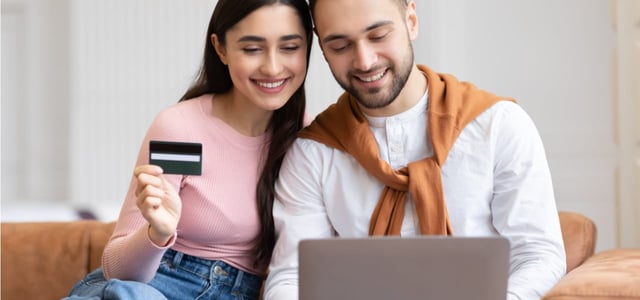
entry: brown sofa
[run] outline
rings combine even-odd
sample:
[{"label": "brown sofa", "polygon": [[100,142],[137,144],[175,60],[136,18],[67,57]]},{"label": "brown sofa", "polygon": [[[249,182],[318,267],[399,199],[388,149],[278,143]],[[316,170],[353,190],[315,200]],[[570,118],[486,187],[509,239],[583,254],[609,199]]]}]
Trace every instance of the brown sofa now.
[{"label": "brown sofa", "polygon": [[[90,271],[99,266],[102,251],[114,227],[115,223],[103,223],[96,221],[75,221],[70,222],[26,223],[2,223],[1,232],[1,298],[5,300],[40,299],[59,299],[66,296],[72,285]],[[593,255],[596,235],[596,228],[591,220],[579,214],[561,211],[560,216],[567,257],[568,274],[545,296],[544,300],[603,299],[640,299],[640,249],[619,249],[606,251]]]},{"label": "brown sofa", "polygon": [[556,286],[551,289],[543,298],[543,300],[577,300],[581,299],[596,300],[614,299],[619,300],[640,300],[640,249],[611,249],[594,254],[596,231],[595,225],[591,220],[580,214],[568,212],[560,212],[560,218],[567,259],[567,273]]},{"label": "brown sofa", "polygon": [[75,221],[71,222],[15,223],[1,223],[1,298],[5,300],[33,300],[44,299],[48,300],[59,299],[66,296],[73,285],[90,271],[96,268],[100,265],[102,251],[114,228],[115,223],[104,223],[96,221]]}]

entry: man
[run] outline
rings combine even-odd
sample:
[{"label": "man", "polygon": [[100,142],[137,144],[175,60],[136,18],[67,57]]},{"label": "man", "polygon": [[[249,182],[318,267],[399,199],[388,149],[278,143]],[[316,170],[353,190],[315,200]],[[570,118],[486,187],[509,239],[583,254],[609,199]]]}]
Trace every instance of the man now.
[{"label": "man", "polygon": [[415,64],[411,42],[418,36],[418,21],[415,2],[402,0],[311,0],[310,4],[321,48],[335,78],[346,91],[335,104],[322,113],[302,133],[284,160],[276,187],[276,200],[274,204],[274,220],[278,236],[265,289],[266,299],[297,299],[297,246],[300,239],[378,235],[452,234],[459,236],[504,236],[509,240],[511,247],[508,299],[540,299],[565,273],[565,254],[547,161],[540,137],[531,119],[513,100],[498,97],[447,75],[438,74],[424,66]]}]

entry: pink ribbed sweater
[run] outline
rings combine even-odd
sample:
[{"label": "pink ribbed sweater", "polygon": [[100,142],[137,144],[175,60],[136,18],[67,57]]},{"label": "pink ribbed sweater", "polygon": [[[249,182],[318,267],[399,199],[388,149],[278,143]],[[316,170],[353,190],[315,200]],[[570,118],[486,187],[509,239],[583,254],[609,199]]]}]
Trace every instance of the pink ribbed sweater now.
[{"label": "pink ribbed sweater", "polygon": [[263,147],[267,136],[251,137],[241,135],[221,120],[212,115],[212,95],[205,95],[198,98],[178,103],[167,108],[158,115],[148,130],[138,155],[136,165],[148,163],[149,140],[196,142],[203,143],[202,176],[165,175],[179,193],[182,200],[182,212],[176,236],[166,248],[157,247],[148,238],[146,221],[141,215],[135,203],[135,183],[132,179],[113,235],[105,248],[102,261],[106,277],[149,282],[155,274],[164,251],[169,247],[187,254],[211,260],[222,260],[242,270],[262,276],[264,271],[253,267],[254,257],[251,250],[260,225],[257,212],[255,189],[258,180]]}]

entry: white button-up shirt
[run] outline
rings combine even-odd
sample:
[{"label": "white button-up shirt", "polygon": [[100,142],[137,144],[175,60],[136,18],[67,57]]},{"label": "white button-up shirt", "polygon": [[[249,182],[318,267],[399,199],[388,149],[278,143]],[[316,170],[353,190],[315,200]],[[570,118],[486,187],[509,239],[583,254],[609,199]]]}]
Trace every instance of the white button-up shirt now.
[{"label": "white button-up shirt", "polygon": [[[520,106],[510,101],[500,101],[481,114],[465,127],[451,149],[441,171],[445,198],[454,236],[505,236],[510,242],[510,275],[508,287],[509,299],[540,299],[565,273],[565,254],[549,170],[542,142],[532,121]],[[273,213],[278,238],[271,263],[265,291],[266,299],[282,300],[297,299],[297,245],[301,239],[334,237],[364,237],[368,235],[370,218],[385,185],[371,175],[350,155],[309,139],[298,139],[284,159],[276,186],[276,196]],[[410,162],[431,156],[433,151],[426,134],[427,128],[426,112],[427,100],[426,94],[421,101],[409,110],[391,117],[368,117],[369,125],[378,145],[381,157],[397,170]],[[414,203],[408,200],[401,235],[406,236],[420,234]]]}]

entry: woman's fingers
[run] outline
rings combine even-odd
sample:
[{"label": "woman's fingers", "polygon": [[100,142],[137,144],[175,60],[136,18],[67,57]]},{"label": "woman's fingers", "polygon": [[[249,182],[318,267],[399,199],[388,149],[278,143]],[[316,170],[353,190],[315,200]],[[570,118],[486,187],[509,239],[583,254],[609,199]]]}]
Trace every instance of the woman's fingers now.
[{"label": "woman's fingers", "polygon": [[156,209],[159,207],[163,204],[163,198],[162,200],[163,195],[156,193],[152,194],[154,195],[141,194],[141,195],[138,199],[138,206],[141,207],[148,207]]},{"label": "woman's fingers", "polygon": [[163,172],[162,168],[158,167],[160,166],[145,164],[147,165],[141,165],[137,166],[134,170],[134,176],[138,177],[137,176],[144,173],[157,176],[162,174]]},{"label": "woman's fingers", "polygon": [[179,196],[174,187],[164,178],[161,167],[150,165],[142,165],[135,168],[134,172],[134,176],[137,183],[135,192],[138,209],[150,225],[150,234],[152,233],[154,242],[158,243],[165,242],[175,233],[180,216],[181,206],[181,201]]},{"label": "woman's fingers", "polygon": [[162,173],[162,169],[160,167],[152,165],[142,165],[134,168],[134,177],[136,178],[137,182],[135,194],[137,196],[139,196],[143,189],[150,185],[155,187],[162,188],[163,181],[161,177]]}]

